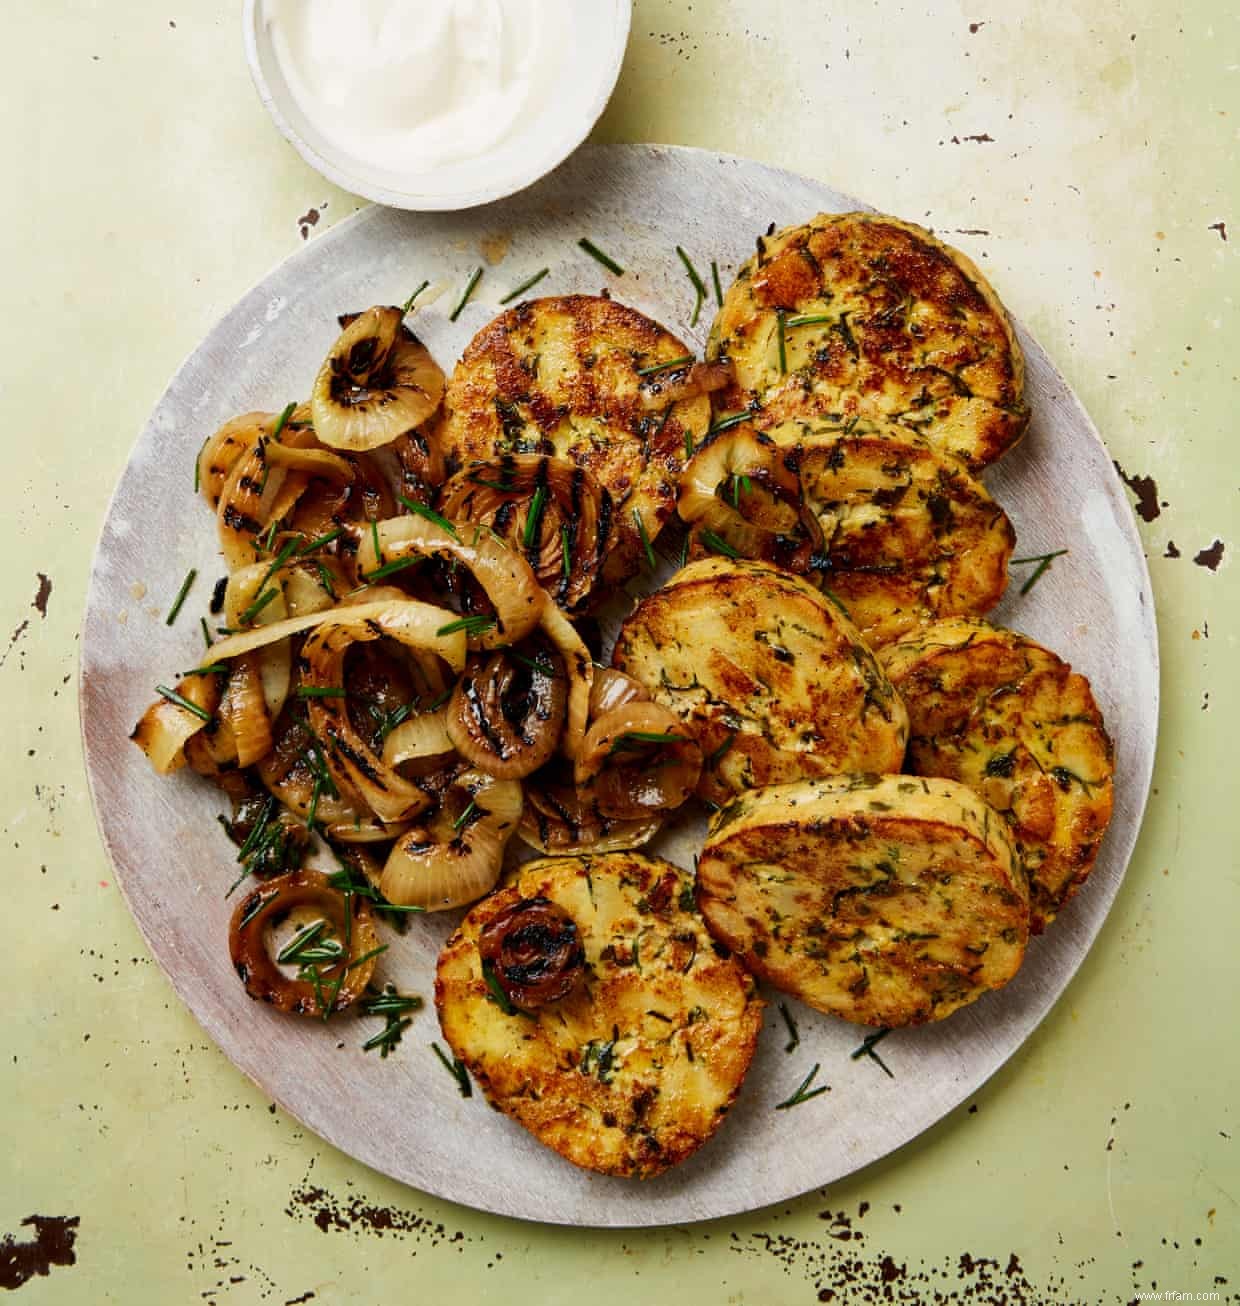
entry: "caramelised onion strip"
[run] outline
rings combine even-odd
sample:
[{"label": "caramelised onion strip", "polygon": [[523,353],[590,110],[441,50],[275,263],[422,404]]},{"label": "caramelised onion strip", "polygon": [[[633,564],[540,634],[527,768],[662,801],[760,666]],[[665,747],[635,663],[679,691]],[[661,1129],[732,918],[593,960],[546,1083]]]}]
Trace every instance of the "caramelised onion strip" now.
[{"label": "caramelised onion strip", "polygon": [[541,625],[543,631],[551,641],[563,662],[568,685],[566,720],[560,750],[570,759],[575,759],[581,747],[589,714],[590,698],[595,669],[589,651],[572,624],[555,605],[546,602],[543,609]]},{"label": "caramelised onion strip", "polygon": [[525,782],[525,804],[518,832],[522,841],[544,855],[561,855],[582,852],[607,852],[639,847],[648,842],[661,829],[663,814],[651,814],[636,820],[622,821],[612,819],[600,812],[590,789],[580,790],[573,784],[571,770],[564,764],[553,764]]},{"label": "caramelised onion strip", "polygon": [[[462,524],[458,527],[412,514],[378,522],[374,531],[364,530],[357,557],[359,574],[367,578],[384,567],[412,555],[433,556],[455,560],[464,566],[481,586],[495,610],[493,621],[481,616],[476,622],[466,619],[471,647],[494,648],[523,639],[537,624],[548,601],[528,563],[486,528]],[[377,532],[379,555],[375,555],[374,537]],[[448,621],[460,621],[449,613]]]},{"label": "caramelised onion strip", "polygon": [[378,602],[361,602],[292,618],[230,636],[216,642],[204,655],[204,666],[230,659],[286,637],[311,630],[326,623],[373,631],[372,637],[387,635],[414,649],[437,655],[456,673],[463,668],[466,655],[466,640],[463,630],[444,630],[457,616],[451,611],[413,599],[386,598]]},{"label": "caramelised onion strip", "polygon": [[386,765],[394,767],[407,762],[449,756],[455,748],[448,727],[449,708],[445,707],[435,712],[414,715],[391,730],[383,744],[383,759]]},{"label": "caramelised onion strip", "polygon": [[[278,554],[268,563],[260,562],[233,572],[228,579],[224,602],[225,624],[231,629],[241,629],[245,623],[260,626],[272,625],[288,617],[284,591],[285,571]],[[267,713],[273,721],[282,709],[291,687],[291,648],[289,640],[285,639],[264,646],[256,652]]]},{"label": "caramelised onion strip", "polygon": [[584,950],[576,922],[560,906],[541,896],[519,901],[486,923],[478,937],[478,948],[485,973],[492,975],[512,1004],[524,1011],[533,1012],[567,996],[583,979],[585,962]]},{"label": "caramelised onion strip", "polygon": [[224,423],[203,445],[197,460],[198,485],[211,508],[216,509],[230,473],[242,455],[253,450],[258,441],[272,429],[277,417],[272,413],[256,411],[237,416]]},{"label": "caramelised onion strip", "polygon": [[454,475],[443,488],[439,508],[453,522],[486,525],[527,559],[544,590],[568,613],[584,608],[593,596],[605,557],[613,510],[612,499],[588,470],[567,458],[516,453],[491,462],[473,464]]},{"label": "caramelised onion strip", "polygon": [[462,906],[487,894],[498,881],[506,845],[517,827],[522,808],[522,788],[518,781],[497,779],[478,770],[469,770],[458,776],[445,794],[440,807],[428,824],[402,835],[392,847],[378,887],[383,896],[396,905],[421,907],[431,912]]},{"label": "caramelised onion strip", "polygon": [[694,542],[707,552],[722,552],[729,549],[740,556],[768,561],[797,573],[805,572],[822,546],[822,529],[804,501],[797,472],[787,465],[784,454],[770,438],[746,424],[719,433],[700,448],[683,471],[677,512],[693,529]]},{"label": "caramelised onion strip", "polygon": [[[347,1008],[364,993],[374,971],[378,941],[367,900],[354,894],[346,917],[345,896],[331,885],[326,875],[308,868],[266,881],[240,900],[231,919],[229,942],[232,962],[249,995],[287,1013],[320,1017]],[[314,942],[335,941],[340,960],[302,961],[301,972],[308,974],[313,966],[317,981],[286,975],[268,950],[271,925],[296,909],[318,917],[326,925]]]},{"label": "caramelised onion strip", "polygon": [[217,522],[220,547],[230,572],[258,562],[257,537],[271,520],[276,502],[288,474],[286,469],[269,464],[267,454],[271,439],[264,433],[240,455],[228,474],[220,493],[217,510]]},{"label": "caramelised onion strip", "polygon": [[129,737],[143,750],[157,774],[168,774],[181,768],[186,764],[185,745],[211,723],[220,705],[222,690],[221,677],[214,674],[186,676],[171,691],[196,707],[198,712],[191,711],[164,697],[157,698],[147,709]]},{"label": "caramelised onion strip", "polygon": [[592,721],[607,712],[631,702],[648,701],[650,696],[644,685],[624,673],[612,668],[596,666],[593,672],[593,682],[589,702],[589,717]]},{"label": "caramelised onion strip", "polygon": [[578,786],[590,786],[600,813],[616,819],[634,819],[650,813],[670,811],[680,806],[693,791],[701,774],[702,756],[699,744],[690,736],[683,720],[654,702],[630,702],[605,713],[591,725],[575,763],[574,779]]},{"label": "caramelised onion strip", "polygon": [[678,367],[655,371],[642,378],[638,392],[643,407],[648,410],[661,409],[669,404],[696,398],[725,388],[733,382],[734,374],[730,361],[690,362]]},{"label": "caramelised onion strip", "polygon": [[501,779],[518,779],[529,775],[553,757],[565,722],[567,689],[562,660],[542,648],[527,646],[528,652],[519,656],[508,650],[471,658],[454,690],[448,709],[446,729],[456,749],[470,764]]},{"label": "caramelised onion strip", "polygon": [[218,714],[230,731],[236,751],[237,765],[244,768],[257,762],[269,752],[273,742],[271,720],[266,704],[263,686],[260,653],[250,652],[233,660],[227,686]]},{"label": "caramelised onion strip", "polygon": [[351,646],[380,638],[384,632],[378,625],[324,623],[307,638],[301,652],[301,691],[306,698],[310,726],[322,745],[324,760],[333,780],[346,791],[356,792],[382,822],[390,823],[413,818],[430,806],[431,798],[425,790],[396,772],[356,729],[347,710],[349,689],[345,681],[345,655]]}]

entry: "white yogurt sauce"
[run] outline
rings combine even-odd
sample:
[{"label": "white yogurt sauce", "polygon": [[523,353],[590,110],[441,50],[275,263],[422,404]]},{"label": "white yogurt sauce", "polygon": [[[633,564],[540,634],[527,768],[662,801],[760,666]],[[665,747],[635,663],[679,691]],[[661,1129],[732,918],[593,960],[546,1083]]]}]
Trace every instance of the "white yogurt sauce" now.
[{"label": "white yogurt sauce", "polygon": [[394,173],[416,173],[478,158],[506,140],[537,113],[551,79],[560,76],[568,0],[265,0],[263,13],[283,75],[302,113],[327,141],[352,158]]}]

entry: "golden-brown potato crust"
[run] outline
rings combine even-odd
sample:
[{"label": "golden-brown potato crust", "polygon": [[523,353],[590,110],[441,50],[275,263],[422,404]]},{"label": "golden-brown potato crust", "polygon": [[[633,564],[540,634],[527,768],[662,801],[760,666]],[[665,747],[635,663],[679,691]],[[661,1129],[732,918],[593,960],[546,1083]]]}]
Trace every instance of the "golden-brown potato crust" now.
[{"label": "golden-brown potato crust", "polygon": [[[573,1164],[608,1175],[649,1178],[686,1159],[715,1133],[736,1098],[756,1047],[763,1005],[751,977],[736,960],[714,945],[693,902],[693,876],[670,863],[631,852],[589,857],[546,858],[524,864],[508,885],[475,906],[446,944],[439,959],[435,995],[443,1035],[492,1103]],[[529,1015],[507,1014],[489,996],[476,943],[483,927],[521,899],[546,897],[574,919],[585,951],[585,979],[570,995]]]},{"label": "golden-brown potato crust", "polygon": [[942,621],[885,648],[881,656],[908,706],[911,722],[909,765],[917,774],[953,777],[969,785],[1009,821],[1031,889],[1034,932],[1041,932],[1088,878],[1112,814],[1114,751],[1088,681],[1052,652],[1023,635],[976,621]]},{"label": "golden-brown potato crust", "polygon": [[874,657],[844,612],[806,581],[762,563],[714,558],[691,563],[676,573],[662,589],[646,597],[622,625],[613,653],[613,665],[644,684],[654,699],[680,716],[699,741],[705,759],[698,794],[718,804],[749,788],[848,770],[896,771],[902,763],[907,731],[906,713]]},{"label": "golden-brown potato crust", "polygon": [[1024,360],[1010,322],[995,293],[972,261],[919,226],[874,213],[825,214],[758,240],[758,252],[741,267],[712,326],[707,357],[733,360],[737,384],[715,397],[718,410],[752,409],[760,429],[796,417],[829,416],[886,419],[923,434],[937,449],[961,458],[975,471],[999,457],[1021,437],[1029,417],[1023,398]]},{"label": "golden-brown potato crust", "polygon": [[697,442],[710,424],[710,399],[705,395],[660,407],[648,407],[641,394],[657,397],[659,376],[638,376],[639,371],[692,353],[684,343],[638,311],[606,298],[575,295],[525,301],[498,316],[478,333],[466,349],[450,378],[436,434],[451,470],[511,453],[562,454],[589,470],[607,495],[611,542],[603,578],[616,585],[636,573],[645,555],[642,530],[652,542],[674,509],[677,480],[682,467],[686,440]]},{"label": "golden-brown potato crust", "polygon": [[855,776],[806,781],[755,791],[724,807],[713,820],[698,866],[697,898],[712,933],[740,956],[756,974],[818,1009],[857,1023],[892,1027],[938,1020],[1011,979],[1021,964],[1029,932],[1028,891],[1006,825],[969,788],[955,782],[903,776]]}]

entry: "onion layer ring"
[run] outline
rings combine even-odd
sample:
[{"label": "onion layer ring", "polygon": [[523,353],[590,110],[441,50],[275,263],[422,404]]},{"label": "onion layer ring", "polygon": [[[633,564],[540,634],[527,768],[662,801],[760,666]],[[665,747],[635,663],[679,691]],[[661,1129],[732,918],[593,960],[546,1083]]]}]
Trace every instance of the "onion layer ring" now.
[{"label": "onion layer ring", "polygon": [[489,921],[478,936],[478,947],[485,974],[488,970],[513,1005],[527,1012],[535,1011],[567,996],[580,982],[584,974],[585,955],[577,924],[567,912],[543,896],[519,901]]},{"label": "onion layer ring", "polygon": [[631,702],[604,713],[590,727],[576,761],[574,778],[579,787],[590,786],[600,813],[617,820],[630,820],[680,807],[697,786],[702,766],[702,751],[695,738],[688,734],[683,720],[657,703]]}]

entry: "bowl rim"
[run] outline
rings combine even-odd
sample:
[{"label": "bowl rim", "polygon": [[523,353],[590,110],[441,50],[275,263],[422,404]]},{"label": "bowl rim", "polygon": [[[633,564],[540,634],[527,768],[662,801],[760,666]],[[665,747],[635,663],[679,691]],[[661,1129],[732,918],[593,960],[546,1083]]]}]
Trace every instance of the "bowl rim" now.
[{"label": "bowl rim", "polygon": [[263,0],[245,0],[243,12],[243,40],[251,78],[260,101],[280,132],[308,165],[339,188],[388,207],[420,212],[441,212],[468,209],[514,195],[552,172],[585,141],[605,109],[616,87],[626,51],[632,20],[633,0],[590,0],[588,14],[610,24],[608,61],[600,66],[595,94],[581,120],[580,130],[561,137],[555,147],[543,153],[533,152],[531,167],[509,175],[497,183],[480,185],[459,191],[397,190],[368,179],[360,169],[354,172],[331,161],[299,133],[264,72],[257,43]]}]

